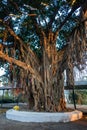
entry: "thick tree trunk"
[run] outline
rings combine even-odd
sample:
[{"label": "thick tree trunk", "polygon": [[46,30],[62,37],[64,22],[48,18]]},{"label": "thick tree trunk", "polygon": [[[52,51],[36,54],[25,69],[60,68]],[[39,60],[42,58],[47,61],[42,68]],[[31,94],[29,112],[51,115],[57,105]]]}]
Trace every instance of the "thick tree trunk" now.
[{"label": "thick tree trunk", "polygon": [[[43,55],[42,70],[43,84],[41,84],[41,83],[37,81],[38,80],[32,77],[32,81],[31,88],[32,91],[30,91],[30,95],[32,95],[32,98],[34,103],[32,107],[33,110],[38,111],[47,111],[51,112],[64,111],[66,109],[66,105],[64,97],[64,88],[63,73],[60,69],[60,71],[57,70],[58,66],[57,62],[58,58],[57,52],[55,44],[52,43],[53,42],[51,38],[51,44],[50,41],[49,43],[46,37],[44,37],[44,44],[43,51]],[[29,99],[30,100],[29,104],[31,105],[31,100]]]},{"label": "thick tree trunk", "polygon": [[66,109],[64,95],[64,85],[63,82],[64,84],[63,78],[63,74],[61,73],[56,76],[52,75],[50,76],[49,72],[50,73],[48,70],[45,70],[45,82],[44,86],[45,100],[45,110],[48,111],[56,111],[54,112],[59,111],[64,111]]},{"label": "thick tree trunk", "polygon": [[44,105],[45,111],[63,111],[67,108],[66,107],[64,96],[64,86],[63,75],[61,71],[59,71],[61,72],[57,74],[57,70],[58,66],[57,62],[58,58],[57,55],[56,44],[54,43],[53,42],[51,38],[51,42],[48,43],[48,41],[44,36],[44,41],[43,56],[43,70],[44,74],[43,72],[44,76],[44,87],[45,103],[45,107]]}]

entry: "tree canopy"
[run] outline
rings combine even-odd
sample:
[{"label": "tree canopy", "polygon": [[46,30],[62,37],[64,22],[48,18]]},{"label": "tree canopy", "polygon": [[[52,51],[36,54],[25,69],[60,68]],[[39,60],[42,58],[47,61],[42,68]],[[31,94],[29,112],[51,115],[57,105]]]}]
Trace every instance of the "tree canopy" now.
[{"label": "tree canopy", "polygon": [[[41,40],[43,35],[46,34],[47,38],[48,36],[51,31],[55,34],[54,37],[54,41],[56,41],[56,46],[58,50],[62,49],[65,45],[66,46],[70,41],[69,37],[73,31],[77,29],[79,31],[80,31],[80,27],[83,28],[83,23],[87,18],[80,18],[82,17],[81,10],[86,11],[86,5],[87,1],[81,0],[69,0],[71,1],[65,0],[40,0],[30,1],[24,0],[26,1],[20,0],[21,1],[17,0],[16,1],[10,0],[1,0],[0,3],[1,7],[0,12],[0,41],[2,45],[8,46],[8,48],[15,45],[17,50],[16,51],[15,58],[18,59],[19,59],[19,55],[20,51],[18,49],[20,48],[17,42],[17,45],[14,44],[20,36],[21,40],[22,38],[23,44],[28,44],[33,51],[37,54],[40,59],[41,59],[42,53],[42,48],[43,44]],[[8,54],[11,55],[11,52],[9,48]]]},{"label": "tree canopy", "polygon": [[[69,1],[61,0],[52,0],[48,1],[46,0],[40,1],[36,0],[31,2],[32,1],[27,1],[19,0],[21,1],[15,0],[17,1],[9,0],[1,0],[0,6],[1,5],[0,15],[1,21],[2,19],[5,23],[9,23],[15,32],[17,34],[27,43],[32,41],[34,43],[39,42],[39,36],[38,35],[43,29],[47,34],[49,30],[51,30],[56,33],[55,34],[55,36],[58,30],[58,33],[61,28],[64,30],[62,32],[65,30],[66,31],[71,29],[72,30],[71,26],[75,26],[78,21],[76,20],[79,16],[80,15],[76,16],[75,12],[74,14],[73,12],[84,5],[86,5],[85,4],[84,0],[79,0],[75,1],[75,0],[67,2]],[[64,27],[62,28],[62,27],[65,23],[65,29]],[[73,15],[71,18],[70,16],[73,14]],[[76,12],[78,13],[77,10]],[[67,24],[66,22],[67,20]],[[33,31],[33,35],[32,33]],[[61,35],[60,37],[62,37]],[[7,11],[4,11],[5,10]],[[11,41],[11,38],[10,39]]]}]

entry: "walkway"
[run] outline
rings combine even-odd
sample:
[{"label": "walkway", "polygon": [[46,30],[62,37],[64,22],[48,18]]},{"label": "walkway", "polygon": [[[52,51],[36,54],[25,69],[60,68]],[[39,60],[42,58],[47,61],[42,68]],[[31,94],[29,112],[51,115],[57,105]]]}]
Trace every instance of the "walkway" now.
[{"label": "walkway", "polygon": [[[83,113],[87,113],[87,105],[76,105],[76,109],[82,111]],[[72,104],[67,104],[68,109],[69,108],[73,108],[74,110],[74,105]]]},{"label": "walkway", "polygon": [[15,121],[10,120],[6,119],[5,114],[4,112],[4,114],[0,114],[0,130],[87,130],[87,118],[86,116],[83,118],[77,121],[65,123],[27,123]]},{"label": "walkway", "polygon": [[[6,119],[6,117],[5,113],[1,113],[3,114],[0,114],[0,130],[87,130],[87,114],[81,119],[80,120],[66,123],[27,123],[16,121],[14,121]],[[82,106],[78,105],[77,104],[77,108],[83,111],[87,112],[87,106],[83,105]],[[69,107],[73,107],[73,105],[66,105]]]}]

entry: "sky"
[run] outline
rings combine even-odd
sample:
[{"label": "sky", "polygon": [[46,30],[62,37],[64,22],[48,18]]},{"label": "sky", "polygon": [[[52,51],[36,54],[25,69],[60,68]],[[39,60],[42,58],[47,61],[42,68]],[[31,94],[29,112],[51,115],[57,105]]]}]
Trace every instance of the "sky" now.
[{"label": "sky", "polygon": [[0,70],[0,76],[4,75],[5,73],[5,69],[1,67]]}]

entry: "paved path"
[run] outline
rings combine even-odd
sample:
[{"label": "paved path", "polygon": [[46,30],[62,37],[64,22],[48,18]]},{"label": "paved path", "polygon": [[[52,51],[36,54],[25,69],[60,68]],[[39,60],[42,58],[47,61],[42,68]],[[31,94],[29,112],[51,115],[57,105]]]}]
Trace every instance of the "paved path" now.
[{"label": "paved path", "polygon": [[[5,113],[1,114],[0,115],[0,130],[87,130],[87,114],[81,119],[77,121],[65,123],[27,123],[15,121],[10,120],[6,119],[5,114]],[[82,105],[77,105],[77,107],[78,109],[83,111],[83,112],[87,113],[87,104],[86,106],[84,105],[80,106]],[[73,107],[73,105],[69,105],[68,107]]]},{"label": "paved path", "polygon": [[[76,103],[76,109],[82,111],[83,113],[87,113],[87,105],[77,105]],[[68,109],[69,108],[73,108],[74,110],[74,105],[72,104],[67,104]]]},{"label": "paved path", "polygon": [[0,130],[87,130],[87,115],[81,119],[77,121],[66,123],[27,123],[15,121],[10,120],[6,119],[5,114],[5,113],[1,114],[0,115]]}]

